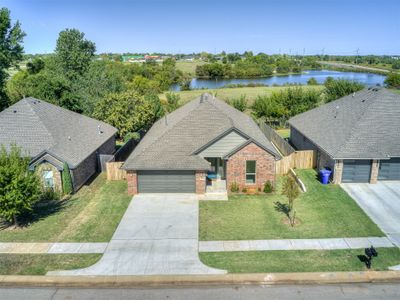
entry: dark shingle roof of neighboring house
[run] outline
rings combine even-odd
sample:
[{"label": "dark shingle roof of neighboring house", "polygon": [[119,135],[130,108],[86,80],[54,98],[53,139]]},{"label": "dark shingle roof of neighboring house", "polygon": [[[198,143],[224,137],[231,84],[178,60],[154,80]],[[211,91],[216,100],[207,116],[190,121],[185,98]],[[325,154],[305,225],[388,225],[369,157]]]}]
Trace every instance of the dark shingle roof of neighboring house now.
[{"label": "dark shingle roof of neighboring house", "polygon": [[296,116],[289,120],[290,125],[292,126],[332,157],[336,159],[382,159],[400,156],[400,95],[391,92],[386,89],[377,87],[375,88],[368,88],[337,100]]},{"label": "dark shingle roof of neighboring house", "polygon": [[46,102],[41,100],[29,97],[23,99],[11,106],[0,112],[0,144],[8,148],[13,143],[21,147],[24,153],[34,159],[47,153],[59,160],[67,162],[71,168],[74,168],[117,132],[117,129],[105,123],[79,114]]},{"label": "dark shingle roof of neighboring house", "polygon": [[123,167],[124,169],[143,170],[205,170],[209,169],[209,162],[194,153],[200,148],[223,134],[232,130],[236,130],[278,158],[279,155],[274,147],[261,131],[256,123],[248,116],[222,101],[215,98],[208,94],[205,94],[195,99],[159,120],[155,123],[129,157]]}]

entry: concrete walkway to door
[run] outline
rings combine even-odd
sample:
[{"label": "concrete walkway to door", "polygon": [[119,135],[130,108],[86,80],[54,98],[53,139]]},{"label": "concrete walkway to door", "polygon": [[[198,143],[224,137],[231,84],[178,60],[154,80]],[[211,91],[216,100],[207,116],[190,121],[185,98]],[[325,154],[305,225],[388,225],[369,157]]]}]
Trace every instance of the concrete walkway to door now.
[{"label": "concrete walkway to door", "polygon": [[48,272],[48,275],[161,275],[184,274],[223,274],[227,272],[208,267],[201,263],[198,256],[198,218],[199,212],[197,195],[193,194],[139,194],[133,198],[118,227],[99,262],[88,268],[68,271],[58,271]]},{"label": "concrete walkway to door", "polygon": [[360,183],[350,183],[340,184],[343,188],[358,204],[367,214],[380,228],[394,244],[400,247],[400,181],[380,181],[376,184]]}]

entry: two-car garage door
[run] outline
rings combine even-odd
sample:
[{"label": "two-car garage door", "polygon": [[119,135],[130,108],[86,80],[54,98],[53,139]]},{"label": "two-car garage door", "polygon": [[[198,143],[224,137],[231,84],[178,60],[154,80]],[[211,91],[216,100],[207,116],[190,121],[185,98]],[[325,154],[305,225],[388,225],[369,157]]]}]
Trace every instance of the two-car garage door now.
[{"label": "two-car garage door", "polygon": [[[342,182],[369,182],[371,173],[371,160],[344,160],[342,178]],[[392,158],[388,160],[380,160],[378,176],[378,180],[400,180],[400,158]]]},{"label": "two-car garage door", "polygon": [[138,192],[141,193],[195,193],[195,171],[138,171]]}]

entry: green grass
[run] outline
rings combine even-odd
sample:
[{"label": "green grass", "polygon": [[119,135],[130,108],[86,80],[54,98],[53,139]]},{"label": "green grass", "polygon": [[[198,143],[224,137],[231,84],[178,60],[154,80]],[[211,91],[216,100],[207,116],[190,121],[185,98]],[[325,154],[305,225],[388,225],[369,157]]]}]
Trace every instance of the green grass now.
[{"label": "green grass", "polygon": [[[209,266],[220,269],[224,269],[231,273],[253,273],[276,272],[317,272],[362,271],[367,270],[365,263],[361,262],[357,255],[363,255],[363,249],[353,249],[351,250],[313,250],[291,251],[257,251],[235,252],[218,252],[200,253],[200,258],[203,263]],[[388,267],[400,264],[400,250],[397,248],[378,248],[378,257],[373,258],[372,266],[372,270],[387,270]]]},{"label": "green grass", "polygon": [[206,63],[202,61],[198,61],[194,60],[196,61],[177,61],[176,64],[176,68],[184,73],[192,75],[195,75],[195,72],[197,65],[201,65]]},{"label": "green grass", "polygon": [[[247,101],[250,106],[258,96],[269,96],[273,92],[279,91],[283,89],[287,89],[289,87],[242,87],[240,88],[230,88],[208,89],[202,89],[198,90],[184,91],[176,92],[180,97],[180,102],[182,105],[199,96],[204,93],[215,93],[217,97],[221,99],[226,101],[230,99],[240,97],[241,95],[245,95]],[[303,88],[308,89],[313,89],[322,90],[324,86],[303,86]],[[165,93],[160,95],[160,100],[166,100]]]},{"label": "green grass", "polygon": [[111,238],[123,215],[129,203],[131,198],[127,193],[127,186],[126,181],[106,181],[105,174],[100,174],[90,185],[85,186],[68,200],[61,201],[56,204],[35,209],[34,213],[34,217],[30,224],[20,228],[15,229],[7,228],[0,229],[0,242],[108,242]]},{"label": "green grass", "polygon": [[275,202],[287,203],[286,198],[279,193],[281,177],[278,178],[277,193],[270,195],[238,195],[230,196],[228,201],[200,201],[200,240],[246,240],[269,239],[312,238],[355,237],[378,236],[384,236],[380,229],[367,216],[350,196],[338,185],[321,185],[316,178],[316,171],[309,170],[296,170],[307,188],[307,192],[300,195],[295,203],[296,215],[299,222],[295,227],[290,227],[287,223],[287,218],[283,213],[276,210]]},{"label": "green grass", "polygon": [[0,254],[0,275],[45,275],[48,271],[61,270],[67,270],[87,267],[92,265],[100,259],[101,254]]},{"label": "green grass", "polygon": [[290,129],[279,129],[275,131],[283,138],[289,138],[290,136]]}]

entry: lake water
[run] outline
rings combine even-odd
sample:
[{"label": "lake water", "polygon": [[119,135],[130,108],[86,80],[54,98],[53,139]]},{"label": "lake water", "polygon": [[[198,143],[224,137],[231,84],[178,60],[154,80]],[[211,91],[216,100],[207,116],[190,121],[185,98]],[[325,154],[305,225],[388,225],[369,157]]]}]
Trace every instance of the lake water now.
[{"label": "lake water", "polygon": [[[271,86],[275,84],[282,85],[289,83],[294,84],[307,84],[307,82],[312,76],[316,79],[318,83],[323,83],[327,77],[340,78],[357,81],[367,86],[383,85],[385,79],[384,75],[370,73],[352,72],[348,72],[325,70],[308,70],[310,71],[305,71],[301,74],[278,76],[273,76],[264,78],[242,79],[192,79],[190,86],[193,89],[202,89],[200,88],[211,89],[220,88],[229,84],[246,84],[253,83],[269,85]],[[170,90],[179,91],[179,85],[173,85]]]}]

